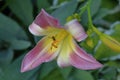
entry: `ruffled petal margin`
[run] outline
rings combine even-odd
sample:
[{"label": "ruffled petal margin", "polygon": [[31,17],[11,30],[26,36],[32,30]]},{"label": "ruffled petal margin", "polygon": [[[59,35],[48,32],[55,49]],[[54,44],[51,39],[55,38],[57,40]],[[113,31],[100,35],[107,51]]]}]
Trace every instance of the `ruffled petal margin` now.
[{"label": "ruffled petal margin", "polygon": [[73,20],[72,20],[65,25],[65,29],[72,34],[74,38],[78,41],[80,41],[84,40],[87,36],[87,35],[84,30],[81,24],[79,24],[79,22],[75,19]]}]

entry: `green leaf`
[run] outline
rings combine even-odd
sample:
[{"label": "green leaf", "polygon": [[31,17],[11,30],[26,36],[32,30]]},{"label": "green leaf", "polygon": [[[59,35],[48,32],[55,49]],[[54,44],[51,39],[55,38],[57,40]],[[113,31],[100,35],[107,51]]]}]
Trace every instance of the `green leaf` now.
[{"label": "green leaf", "polygon": [[42,36],[35,36],[34,39],[37,44],[39,40],[42,39]]},{"label": "green leaf", "polygon": [[116,68],[112,67],[110,67],[105,69],[101,72],[102,76],[102,79],[107,80],[116,80],[117,73]]},{"label": "green leaf", "polygon": [[43,8],[44,9],[46,9],[50,7],[50,4],[48,0],[37,0],[37,4],[39,11]]},{"label": "green leaf", "polygon": [[72,74],[72,75],[69,80],[94,80],[92,76],[89,72],[81,70],[77,70],[77,68]]},{"label": "green leaf", "polygon": [[117,80],[120,80],[120,73],[117,77]]},{"label": "green leaf", "polygon": [[4,66],[9,64],[13,58],[13,50],[11,49],[6,49],[4,50],[0,50],[0,67],[4,67]]},{"label": "green leaf", "polygon": [[2,41],[4,41],[10,44],[8,47],[11,47],[13,49],[20,49],[18,50],[22,49],[25,49],[29,47],[31,45],[30,42],[25,40],[26,38],[27,40],[27,37],[25,33],[16,22],[6,16],[2,14],[0,14],[0,36],[1,34],[0,39]]},{"label": "green leaf", "polygon": [[120,0],[118,0],[119,4],[120,6]]},{"label": "green leaf", "polygon": [[92,0],[90,10],[91,8],[91,16],[93,16],[99,11],[101,4],[101,0]]},{"label": "green leaf", "polygon": [[9,7],[16,16],[22,21],[24,21],[22,22],[26,25],[28,25],[32,22],[33,18],[33,9],[32,5],[31,0],[6,0],[6,2],[7,2]]},{"label": "green leaf", "polygon": [[0,40],[7,40],[15,38],[19,38],[20,40],[20,38],[24,39],[28,38],[27,37],[25,33],[16,22],[4,15],[0,13]]},{"label": "green leaf", "polygon": [[31,43],[27,41],[23,40],[17,40],[13,39],[15,40],[10,40],[11,46],[12,49],[19,50],[25,49],[29,47],[30,47]]},{"label": "green leaf", "polygon": [[53,70],[48,74],[50,75],[48,75],[43,79],[41,80],[57,80],[55,79],[60,80],[65,80],[60,72],[58,68],[57,68]]},{"label": "green leaf", "polygon": [[20,57],[11,64],[8,66],[7,66],[0,70],[0,80],[29,80],[32,78],[30,77],[34,77],[32,76],[36,73],[37,69],[35,69],[31,71],[23,73],[20,72],[21,62],[21,61],[23,58],[23,56]]},{"label": "green leaf", "polygon": [[[111,60],[112,61],[107,62],[107,64],[109,67],[113,67],[120,68],[120,62],[119,61],[115,61]],[[119,58],[120,60],[120,55]],[[116,55],[116,57],[117,57],[117,56]],[[116,60],[117,60],[117,59],[116,58]]]},{"label": "green leaf", "polygon": [[105,1],[102,0],[101,6],[102,5],[101,7],[111,9],[115,7],[118,3],[117,1],[113,0],[103,0]]},{"label": "green leaf", "polygon": [[95,52],[95,57],[100,60],[100,59],[109,58],[113,56],[118,55],[118,54],[119,53],[115,52],[108,47],[103,43],[100,43],[97,47],[96,51]]},{"label": "green leaf", "polygon": [[46,63],[42,65],[40,69],[41,71],[39,78],[43,80],[43,78],[44,78],[49,75],[51,71],[57,67],[56,64],[56,62],[54,61],[52,62]]},{"label": "green leaf", "polygon": [[120,36],[119,38],[120,34],[120,21],[117,21],[111,25],[111,33],[112,31],[111,36],[113,37],[120,42]]},{"label": "green leaf", "polygon": [[67,67],[65,68],[60,68],[60,70],[64,78],[67,79],[70,74],[71,70],[72,72],[72,67]]},{"label": "green leaf", "polygon": [[[90,3],[91,16],[92,17],[96,15],[100,8],[101,4],[101,0],[92,0],[91,5]],[[86,26],[89,24],[87,24],[88,22],[88,18],[87,11],[85,11],[81,17],[81,23]]]},{"label": "green leaf", "polygon": [[61,7],[55,10],[52,14],[52,15],[58,19],[59,19],[59,20],[61,24],[65,24],[66,22],[66,18],[71,15],[73,14],[76,9],[78,4],[77,0],[73,0],[67,3]]},{"label": "green leaf", "polygon": [[98,21],[98,20],[103,18],[107,15],[109,14],[110,10],[106,8],[101,8],[98,12],[98,14],[96,15],[94,20]]}]

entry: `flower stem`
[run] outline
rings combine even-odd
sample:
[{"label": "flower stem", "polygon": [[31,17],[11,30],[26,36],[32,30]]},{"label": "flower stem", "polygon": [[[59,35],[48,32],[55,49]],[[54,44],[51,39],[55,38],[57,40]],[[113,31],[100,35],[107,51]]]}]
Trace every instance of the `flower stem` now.
[{"label": "flower stem", "polygon": [[98,36],[102,35],[102,34],[96,27],[92,26],[93,31],[98,35],[100,35]]},{"label": "flower stem", "polygon": [[85,12],[87,8],[88,2],[83,6],[83,7],[79,9],[80,11],[79,16],[80,16]]},{"label": "flower stem", "polygon": [[93,27],[91,14],[90,8],[91,0],[88,0],[87,10],[88,14],[88,16],[89,28],[92,28]]}]

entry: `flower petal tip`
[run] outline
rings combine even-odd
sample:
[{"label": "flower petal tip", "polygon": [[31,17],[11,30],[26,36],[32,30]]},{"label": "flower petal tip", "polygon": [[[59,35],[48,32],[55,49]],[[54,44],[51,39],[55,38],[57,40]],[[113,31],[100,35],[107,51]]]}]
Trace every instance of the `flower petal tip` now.
[{"label": "flower petal tip", "polygon": [[94,66],[89,69],[90,68],[86,69],[89,70],[92,69],[90,70],[94,69],[98,69],[103,67],[104,66],[100,63],[98,62],[92,65]]},{"label": "flower petal tip", "polygon": [[22,62],[21,71],[21,73],[25,72],[31,69],[26,68]]},{"label": "flower petal tip", "polygon": [[55,27],[60,27],[60,25],[57,19],[48,14],[43,8],[41,11],[35,19],[34,22],[35,23],[44,29],[50,26]]},{"label": "flower petal tip", "polygon": [[26,71],[28,71],[23,68],[22,67],[20,72],[22,73]]},{"label": "flower petal tip", "polygon": [[41,12],[46,12],[42,7]]},{"label": "flower petal tip", "polygon": [[91,67],[86,68],[85,70],[91,70],[98,69],[102,67],[103,67],[103,65],[99,63],[96,64]]},{"label": "flower petal tip", "polygon": [[82,48],[80,51],[80,47],[78,51],[75,52],[77,53],[72,53],[70,56],[70,61],[71,65],[72,65],[77,68],[79,69],[86,70],[90,70],[97,69],[102,67],[102,64],[100,63],[94,58],[90,55],[83,51]]},{"label": "flower petal tip", "polygon": [[60,68],[64,68],[65,67],[70,66],[70,64],[65,62],[57,61],[57,63]]},{"label": "flower petal tip", "polygon": [[20,70],[21,73],[25,72],[24,69],[21,68],[21,72]]},{"label": "flower petal tip", "polygon": [[68,30],[73,36],[77,41],[81,41],[85,39],[86,37],[87,39],[87,35],[84,30],[82,26],[77,20],[78,19],[76,19],[69,21],[65,26],[66,30]]},{"label": "flower petal tip", "polygon": [[20,70],[21,73],[26,72],[33,69],[32,67],[21,67],[21,72]]},{"label": "flower petal tip", "polygon": [[44,9],[41,9],[40,15],[41,13],[41,15],[50,16]]},{"label": "flower petal tip", "polygon": [[41,27],[33,22],[29,27],[29,31],[34,35],[38,36],[42,35],[42,34],[44,31]]},{"label": "flower petal tip", "polygon": [[22,62],[21,69],[21,71],[22,73],[33,69],[34,68],[30,65],[27,65],[25,59],[25,57]]},{"label": "flower petal tip", "polygon": [[103,66],[103,64],[99,63],[97,64],[97,68],[102,68]]}]

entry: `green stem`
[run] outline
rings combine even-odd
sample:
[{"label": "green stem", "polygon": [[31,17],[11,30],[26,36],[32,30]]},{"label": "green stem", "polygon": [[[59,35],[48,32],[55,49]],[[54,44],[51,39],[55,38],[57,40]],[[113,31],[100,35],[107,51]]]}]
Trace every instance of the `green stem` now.
[{"label": "green stem", "polygon": [[88,18],[89,26],[89,30],[91,30],[92,29],[96,34],[100,36],[102,33],[95,27],[94,26],[92,22],[91,12],[90,8],[91,0],[88,0],[87,10],[88,14]]},{"label": "green stem", "polygon": [[93,24],[92,23],[92,19],[91,15],[90,6],[91,0],[88,0],[87,11],[88,12],[88,16],[89,28],[92,28]]},{"label": "green stem", "polygon": [[80,16],[86,11],[88,3],[86,3],[81,9],[80,7],[80,11],[79,16]]},{"label": "green stem", "polygon": [[102,34],[96,27],[92,26],[93,31],[98,35],[100,35],[98,36],[102,35]]},{"label": "green stem", "polygon": [[92,30],[93,33],[93,30],[96,34],[100,36],[102,33],[95,27],[94,26],[92,22],[91,12],[90,7],[91,1],[93,0],[88,0],[88,2],[81,8],[81,12],[78,14],[81,16],[87,8],[88,16],[88,20],[89,26],[89,30]]}]

